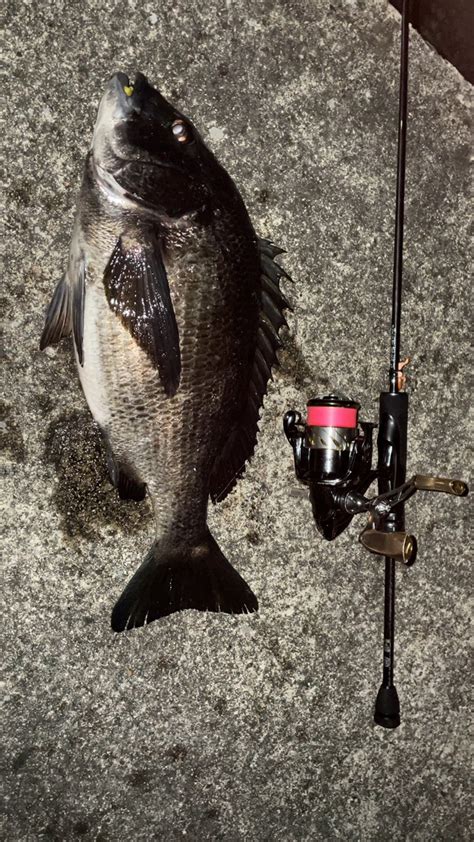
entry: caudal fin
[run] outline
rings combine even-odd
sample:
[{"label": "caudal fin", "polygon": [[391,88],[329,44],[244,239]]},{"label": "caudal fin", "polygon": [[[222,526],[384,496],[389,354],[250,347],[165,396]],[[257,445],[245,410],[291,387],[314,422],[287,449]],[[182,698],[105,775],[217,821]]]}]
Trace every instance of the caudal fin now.
[{"label": "caudal fin", "polygon": [[112,629],[117,632],[141,626],[177,611],[192,608],[197,610],[238,614],[255,612],[258,608],[257,599],[244,580],[226,559],[211,534],[209,532],[198,546],[177,549],[158,542],[153,545],[141,566],[132,578],[114,607],[112,614]]}]

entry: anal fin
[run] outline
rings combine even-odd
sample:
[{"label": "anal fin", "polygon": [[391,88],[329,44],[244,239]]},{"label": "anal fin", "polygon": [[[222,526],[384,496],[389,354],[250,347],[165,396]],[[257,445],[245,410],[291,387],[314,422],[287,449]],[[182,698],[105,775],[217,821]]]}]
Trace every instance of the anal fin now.
[{"label": "anal fin", "polygon": [[125,500],[131,500],[139,502],[145,499],[147,487],[146,484],[137,480],[120,465],[119,464],[116,486],[120,499]]},{"label": "anal fin", "polygon": [[132,500],[138,502],[142,501],[146,496],[147,486],[135,474],[132,468],[127,465],[125,465],[114,457],[107,435],[104,433],[107,457],[107,464],[110,480],[113,486],[117,489],[120,499],[125,500]]}]

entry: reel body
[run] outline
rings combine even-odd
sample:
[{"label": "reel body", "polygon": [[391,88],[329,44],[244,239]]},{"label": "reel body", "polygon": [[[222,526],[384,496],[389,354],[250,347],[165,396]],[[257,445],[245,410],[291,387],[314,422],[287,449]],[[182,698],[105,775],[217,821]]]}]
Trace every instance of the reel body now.
[{"label": "reel body", "polygon": [[359,403],[335,395],[330,395],[321,399],[313,399],[308,402],[307,422],[303,422],[300,413],[293,411],[287,412],[284,418],[284,431],[293,449],[296,475],[309,489],[314,519],[317,529],[326,540],[333,540],[347,528],[355,513],[347,510],[341,503],[349,491],[355,491],[363,495],[376,476],[376,471],[372,470],[372,435],[375,424],[368,422],[358,423]]}]

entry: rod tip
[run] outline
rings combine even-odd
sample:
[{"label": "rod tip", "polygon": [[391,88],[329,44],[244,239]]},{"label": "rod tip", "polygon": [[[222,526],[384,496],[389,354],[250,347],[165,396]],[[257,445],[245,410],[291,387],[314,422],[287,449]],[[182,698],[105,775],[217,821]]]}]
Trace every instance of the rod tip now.
[{"label": "rod tip", "polygon": [[379,689],[375,705],[374,723],[382,727],[392,729],[397,728],[400,724],[400,706],[397,691],[394,686],[387,687],[383,685]]}]

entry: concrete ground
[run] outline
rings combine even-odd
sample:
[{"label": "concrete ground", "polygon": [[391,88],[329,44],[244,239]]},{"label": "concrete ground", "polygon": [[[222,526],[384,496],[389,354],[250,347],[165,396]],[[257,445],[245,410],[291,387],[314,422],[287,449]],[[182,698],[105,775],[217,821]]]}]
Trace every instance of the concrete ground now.
[{"label": "concrete ground", "polygon": [[[420,540],[419,563],[398,576],[396,669],[403,723],[395,733],[373,727],[371,710],[380,679],[383,565],[359,547],[357,523],[331,545],[316,535],[305,491],[297,485],[280,418],[289,407],[303,408],[307,398],[337,388],[361,400],[365,418],[376,420],[378,391],[386,384],[394,201],[399,19],[383,0],[162,2],[9,0],[3,97],[8,109],[3,154],[7,186],[4,375],[5,388],[3,642],[6,690],[3,725],[6,840],[247,840],[424,840],[468,840],[469,744],[468,647],[468,500],[421,495],[409,504],[407,521]],[[115,69],[142,70],[195,121],[241,189],[258,232],[286,246],[284,264],[296,281],[285,289],[295,305],[282,363],[265,405],[258,453],[236,491],[209,516],[216,539],[259,596],[261,612],[249,618],[183,613],[120,637],[110,632],[110,607],[150,545],[153,532],[149,506],[121,503],[107,481],[104,456],[78,384],[69,340],[50,355],[37,351],[45,308],[65,262],[77,189],[104,81]],[[403,351],[412,355],[409,470],[468,477],[470,242],[468,236],[469,85],[415,34],[412,42]]]}]

